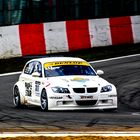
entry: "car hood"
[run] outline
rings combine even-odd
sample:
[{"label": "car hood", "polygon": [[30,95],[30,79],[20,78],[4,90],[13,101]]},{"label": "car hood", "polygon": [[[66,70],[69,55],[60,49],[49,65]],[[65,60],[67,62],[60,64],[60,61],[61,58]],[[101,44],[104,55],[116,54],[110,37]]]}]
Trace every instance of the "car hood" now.
[{"label": "car hood", "polygon": [[102,78],[98,76],[62,76],[60,77],[51,77],[48,79],[51,86],[56,86],[65,87],[69,86],[76,87],[84,86],[93,87],[102,86],[106,86],[107,84],[111,84],[109,83],[105,80]]}]

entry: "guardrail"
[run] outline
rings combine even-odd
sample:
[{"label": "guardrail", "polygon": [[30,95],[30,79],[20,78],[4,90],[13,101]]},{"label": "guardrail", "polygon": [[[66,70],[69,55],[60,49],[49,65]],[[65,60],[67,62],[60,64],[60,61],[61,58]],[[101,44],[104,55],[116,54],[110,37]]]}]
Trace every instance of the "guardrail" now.
[{"label": "guardrail", "polygon": [[0,58],[7,58],[23,56],[32,55],[40,55],[52,53],[65,52],[84,49],[88,48],[104,46],[116,45],[120,44],[139,43],[140,41],[140,16],[127,16],[125,17],[120,17],[100,19],[80,20],[65,21],[59,22],[54,22],[35,24],[26,24],[16,25],[12,26],[0,27]]}]

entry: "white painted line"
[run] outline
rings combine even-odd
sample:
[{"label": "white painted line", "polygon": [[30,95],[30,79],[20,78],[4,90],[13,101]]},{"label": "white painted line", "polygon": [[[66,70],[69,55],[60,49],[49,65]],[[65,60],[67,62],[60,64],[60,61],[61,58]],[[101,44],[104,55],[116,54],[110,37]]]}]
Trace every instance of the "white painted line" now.
[{"label": "white painted line", "polygon": [[19,74],[21,73],[21,71],[19,72],[12,72],[8,73],[0,74],[0,77],[5,76],[7,76]]},{"label": "white painted line", "polygon": [[74,136],[99,136],[108,137],[112,136],[114,137],[123,136],[121,137],[128,136],[136,136],[136,137],[140,136],[140,132],[138,131],[118,131],[120,132],[116,131],[92,131],[88,132],[82,131],[76,132],[72,131],[74,132],[70,131],[66,131],[62,132],[1,132],[0,134],[0,138],[13,137],[32,137],[30,136],[35,137],[39,136],[52,137],[59,137]]},{"label": "white painted line", "polygon": [[127,58],[138,56],[140,56],[140,54],[133,54],[135,55],[130,55],[126,56],[118,57],[107,59],[94,61],[90,61],[89,63],[97,63],[109,61],[122,59]]},{"label": "white painted line", "polygon": [[132,115],[137,116],[137,115],[140,116],[140,112],[135,112],[133,113],[132,114]]},{"label": "white painted line", "polygon": [[[109,61],[122,59],[127,58],[138,56],[140,56],[140,54],[133,54],[135,55],[130,55],[126,56],[118,57],[107,59],[94,61],[90,61],[89,63],[97,63]],[[7,76],[19,74],[21,73],[21,71],[19,72],[12,72],[8,73],[0,74],[0,78],[2,76]]]}]

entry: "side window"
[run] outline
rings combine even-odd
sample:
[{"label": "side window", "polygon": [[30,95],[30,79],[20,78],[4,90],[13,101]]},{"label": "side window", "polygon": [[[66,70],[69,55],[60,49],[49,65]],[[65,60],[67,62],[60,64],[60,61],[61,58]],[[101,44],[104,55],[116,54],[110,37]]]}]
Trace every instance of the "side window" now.
[{"label": "side window", "polygon": [[24,69],[24,73],[27,74],[31,75],[34,69],[34,62],[31,62],[27,64]]},{"label": "side window", "polygon": [[42,68],[41,63],[37,61],[35,61],[28,63],[25,67],[24,72],[25,74],[29,74],[30,75],[34,72],[39,72],[40,73],[40,77],[42,77]]},{"label": "side window", "polygon": [[34,63],[34,68],[33,72],[37,72],[40,73],[40,77],[42,77],[42,67],[40,62],[36,61]]}]

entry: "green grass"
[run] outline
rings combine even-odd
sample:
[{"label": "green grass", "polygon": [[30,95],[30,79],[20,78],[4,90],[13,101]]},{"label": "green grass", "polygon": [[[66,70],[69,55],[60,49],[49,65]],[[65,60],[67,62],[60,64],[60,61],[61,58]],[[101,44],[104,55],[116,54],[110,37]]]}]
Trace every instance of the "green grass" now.
[{"label": "green grass", "polygon": [[[88,61],[94,61],[104,59],[116,57],[128,55],[136,54],[140,53],[140,44],[129,44],[125,45],[119,45],[113,46],[99,47],[95,47],[91,49],[82,50],[78,51],[63,53],[59,53],[44,55],[46,56],[45,57],[56,56],[65,56],[80,57]],[[11,72],[20,71],[22,70],[24,66],[27,61],[33,58],[37,58],[39,56],[25,56],[27,57],[22,57],[7,59],[1,59],[0,62],[0,73],[4,73]],[[44,56],[40,56],[43,57],[44,57]]]}]

